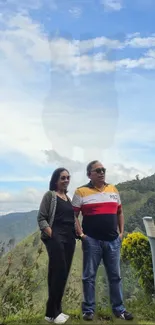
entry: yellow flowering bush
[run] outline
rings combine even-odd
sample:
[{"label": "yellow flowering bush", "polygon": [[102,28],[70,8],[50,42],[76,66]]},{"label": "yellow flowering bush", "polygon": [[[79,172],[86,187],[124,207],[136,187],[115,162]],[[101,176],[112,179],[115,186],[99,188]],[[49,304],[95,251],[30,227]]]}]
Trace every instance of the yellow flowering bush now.
[{"label": "yellow flowering bush", "polygon": [[122,245],[121,254],[122,261],[126,262],[128,261],[135,270],[137,276],[139,280],[139,284],[143,287],[147,294],[148,293],[153,293],[154,285],[152,260],[151,249],[148,238],[146,236],[139,232],[135,232],[127,235],[127,237],[123,239]]}]

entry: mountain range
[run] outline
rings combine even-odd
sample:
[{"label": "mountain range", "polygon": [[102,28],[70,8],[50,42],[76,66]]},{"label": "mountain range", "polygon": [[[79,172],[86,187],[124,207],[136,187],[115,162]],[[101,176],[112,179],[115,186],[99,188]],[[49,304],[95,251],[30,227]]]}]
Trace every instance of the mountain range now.
[{"label": "mountain range", "polygon": [[[143,216],[149,215],[153,217],[155,216],[155,173],[151,176],[147,177],[140,180],[137,174],[136,179],[117,184],[116,186],[120,193],[121,199],[123,206],[125,218],[125,230],[128,232],[134,231],[135,228],[139,228],[141,231],[145,231],[142,220]],[[12,239],[17,243],[26,237],[34,232],[38,229],[37,218],[37,210],[19,213],[10,213],[6,215],[2,215],[0,218],[0,242],[7,242]]]}]

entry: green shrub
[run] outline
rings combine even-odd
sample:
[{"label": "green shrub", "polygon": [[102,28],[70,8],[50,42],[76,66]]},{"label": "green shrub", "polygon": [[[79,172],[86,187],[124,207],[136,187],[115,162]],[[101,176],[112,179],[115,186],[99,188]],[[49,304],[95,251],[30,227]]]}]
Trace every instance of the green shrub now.
[{"label": "green shrub", "polygon": [[[8,257],[8,264],[3,274],[1,274],[0,281],[0,286],[2,289],[2,293],[0,297],[0,315],[4,321],[5,319],[14,315],[21,315],[27,311],[28,316],[33,315],[34,311],[34,307],[33,294],[36,289],[43,279],[42,277],[39,281],[36,281],[36,276],[38,265],[38,259],[42,252],[42,247],[39,247],[37,253],[36,258],[31,264],[27,254],[22,258],[21,264],[17,270],[16,269],[16,274],[11,274],[10,270],[12,263],[12,253]],[[9,274],[9,280],[7,279]],[[4,283],[6,285],[4,288]]]},{"label": "green shrub", "polygon": [[131,266],[135,269],[136,273],[137,278],[138,276],[139,283],[144,289],[146,293],[153,293],[154,289],[153,271],[152,260],[151,250],[148,238],[146,236],[139,232],[136,233],[128,234],[126,238],[125,237],[122,243],[121,257],[124,262],[130,261]]}]

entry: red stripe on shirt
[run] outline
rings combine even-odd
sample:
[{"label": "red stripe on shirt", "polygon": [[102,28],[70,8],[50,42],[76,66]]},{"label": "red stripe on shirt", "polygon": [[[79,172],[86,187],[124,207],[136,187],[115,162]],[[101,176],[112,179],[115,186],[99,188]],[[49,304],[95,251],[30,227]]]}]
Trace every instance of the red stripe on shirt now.
[{"label": "red stripe on shirt", "polygon": [[118,208],[120,205],[116,202],[108,202],[106,203],[102,203],[86,204],[81,207],[82,214],[85,216],[87,215],[91,215],[106,214],[117,214]]},{"label": "red stripe on shirt", "polygon": [[81,208],[77,207],[75,207],[73,206],[74,211],[76,212],[80,212]]}]

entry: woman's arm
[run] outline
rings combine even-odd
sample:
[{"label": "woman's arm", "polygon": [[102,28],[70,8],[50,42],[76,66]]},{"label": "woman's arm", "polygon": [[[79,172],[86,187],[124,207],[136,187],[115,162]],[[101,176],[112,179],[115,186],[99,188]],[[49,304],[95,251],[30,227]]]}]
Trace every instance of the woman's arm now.
[{"label": "woman's arm", "polygon": [[43,197],[43,199],[42,199],[38,213],[38,218],[37,216],[38,223],[40,230],[45,232],[49,236],[51,237],[52,233],[52,231],[51,227],[50,227],[48,222],[49,214],[49,210],[51,201],[51,197],[49,192],[47,192]]}]

